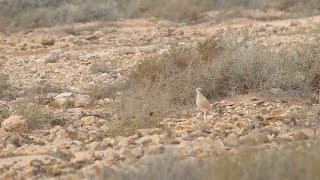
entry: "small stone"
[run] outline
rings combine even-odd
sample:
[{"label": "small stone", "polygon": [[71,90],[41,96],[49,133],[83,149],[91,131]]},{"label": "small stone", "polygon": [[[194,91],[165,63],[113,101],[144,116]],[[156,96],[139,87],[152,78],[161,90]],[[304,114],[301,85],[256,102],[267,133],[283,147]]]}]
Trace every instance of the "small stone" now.
[{"label": "small stone", "polygon": [[30,164],[31,166],[39,168],[40,167],[44,165],[44,164],[41,160],[35,159],[31,161]]},{"label": "small stone", "polygon": [[71,92],[66,92],[62,93],[58,95],[55,97],[54,98],[56,99],[68,97],[70,97],[74,94]]},{"label": "small stone", "polygon": [[169,20],[160,20],[157,24],[158,27],[170,27],[175,26],[175,23]]},{"label": "small stone", "polygon": [[85,116],[87,117],[82,117],[80,121],[81,121],[81,125],[84,126],[91,126],[97,124],[99,120],[100,119],[94,116]]},{"label": "small stone", "polygon": [[162,145],[151,145],[153,146],[149,146],[149,153],[152,154],[161,154],[165,152],[165,147]]},{"label": "small stone", "polygon": [[131,159],[131,160],[135,159],[135,157],[131,152],[129,149],[123,147],[119,150],[120,158]]},{"label": "small stone", "polygon": [[[118,146],[125,147],[123,146],[128,146],[130,144],[129,139],[125,137],[121,137],[121,139],[119,141]],[[119,137],[116,138],[119,139]]]},{"label": "small stone", "polygon": [[66,93],[62,93],[58,95],[55,97],[54,98],[54,105],[59,107],[61,108],[65,108],[70,106],[71,104],[70,97],[74,94],[70,92],[64,92]]},{"label": "small stone", "polygon": [[55,44],[55,40],[53,39],[43,39],[41,42],[42,45],[45,46],[51,46]]},{"label": "small stone", "polygon": [[12,115],[14,116],[11,116],[1,123],[1,129],[2,127],[5,131],[16,132],[24,132],[28,130],[28,125],[26,119],[22,116]]},{"label": "small stone", "polygon": [[74,101],[73,107],[85,107],[89,105],[91,103],[91,99],[89,95],[86,95],[76,94],[74,98],[74,99],[73,103]]},{"label": "small stone", "polygon": [[165,142],[163,143],[168,144],[180,144],[180,140],[173,138],[174,139],[169,139],[165,140]]},{"label": "small stone", "polygon": [[12,135],[8,137],[6,141],[7,144],[12,144],[16,146],[17,147],[21,147],[22,146],[21,141],[20,137],[21,138],[19,135]]},{"label": "small stone", "polygon": [[258,121],[264,121],[264,117],[260,115],[257,115],[256,118]]},{"label": "small stone", "polygon": [[137,144],[141,144],[145,146],[146,145],[150,143],[152,143],[152,139],[148,136],[145,136],[136,141]]},{"label": "small stone", "polygon": [[262,101],[258,101],[257,100],[256,105],[260,106],[260,105],[264,104],[265,101],[261,100]]},{"label": "small stone", "polygon": [[63,53],[64,52],[60,49],[56,49],[51,51],[50,51],[47,55],[36,60],[36,62],[52,63],[54,63],[58,61]]},{"label": "small stone", "polygon": [[269,120],[269,121],[277,119],[277,117],[273,116],[267,116],[266,115],[265,120]]},{"label": "small stone", "polygon": [[137,158],[141,158],[144,154],[144,152],[143,148],[139,147],[137,147],[132,150],[132,154]]},{"label": "small stone", "polygon": [[113,147],[115,144],[115,139],[111,138],[107,138],[103,140],[104,143],[108,145],[108,147]]},{"label": "small stone", "polygon": [[58,148],[61,149],[67,149],[71,147],[72,142],[67,139],[66,140],[64,136],[63,138],[58,138],[53,141],[52,144],[53,145]]},{"label": "small stone", "polygon": [[99,151],[104,150],[109,148],[111,146],[107,146],[109,145],[103,142],[93,142],[91,143],[87,146],[86,147],[87,149],[91,149],[97,151]]},{"label": "small stone", "polygon": [[54,155],[59,158],[65,160],[70,161],[70,159],[75,158],[75,155],[70,151],[66,149],[64,149],[56,148],[54,151]]},{"label": "small stone", "polygon": [[80,164],[86,164],[91,163],[97,159],[96,155],[95,155],[94,151],[87,151],[85,152],[81,152],[76,154],[76,155],[72,160],[72,162]]},{"label": "small stone", "polygon": [[90,96],[86,95],[78,94],[74,94],[70,92],[66,92],[60,94],[55,97],[54,98],[54,105],[60,107],[60,108],[75,107],[84,107],[88,106],[91,102],[91,100]]},{"label": "small stone", "polygon": [[104,33],[100,31],[96,31],[93,33],[93,37],[94,36],[98,38],[103,37]]},{"label": "small stone", "polygon": [[245,115],[245,113],[243,112],[235,112],[236,115],[241,116],[241,117]]},{"label": "small stone", "polygon": [[195,138],[207,136],[206,135],[202,130],[195,130],[197,131],[194,131],[189,135],[191,138]]}]

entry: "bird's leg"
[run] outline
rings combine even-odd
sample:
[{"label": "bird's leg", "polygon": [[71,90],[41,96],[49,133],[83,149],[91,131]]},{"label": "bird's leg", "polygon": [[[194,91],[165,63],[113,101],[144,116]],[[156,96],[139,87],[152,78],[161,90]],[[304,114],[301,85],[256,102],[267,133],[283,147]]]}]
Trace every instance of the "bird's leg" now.
[{"label": "bird's leg", "polygon": [[[205,120],[207,125],[208,125],[208,118],[206,116]],[[209,114],[210,114],[210,113],[209,112]]]},{"label": "bird's leg", "polygon": [[204,111],[204,120],[206,120],[206,111]]}]

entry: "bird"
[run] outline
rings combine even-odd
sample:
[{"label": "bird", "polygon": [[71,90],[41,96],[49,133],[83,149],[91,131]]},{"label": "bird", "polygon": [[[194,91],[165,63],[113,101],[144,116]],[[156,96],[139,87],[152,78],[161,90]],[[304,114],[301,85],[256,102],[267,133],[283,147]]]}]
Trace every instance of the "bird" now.
[{"label": "bird", "polygon": [[203,90],[201,88],[197,88],[196,91],[197,95],[196,100],[196,104],[199,109],[204,113],[204,120],[206,117],[206,113],[210,111],[211,111],[211,107],[209,102],[205,96],[203,94]]}]

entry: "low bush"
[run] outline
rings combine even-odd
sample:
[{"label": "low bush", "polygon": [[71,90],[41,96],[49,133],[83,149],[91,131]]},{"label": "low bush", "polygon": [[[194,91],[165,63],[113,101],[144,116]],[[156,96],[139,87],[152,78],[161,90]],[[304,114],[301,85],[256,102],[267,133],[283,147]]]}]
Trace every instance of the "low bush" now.
[{"label": "low bush", "polygon": [[320,72],[320,47],[317,41],[305,45],[300,44],[295,47],[293,51],[278,53],[274,52],[271,47],[262,45],[255,37],[255,35],[251,35],[245,30],[238,31],[228,31],[219,38],[213,37],[195,47],[190,47],[182,46],[173,48],[166,54],[148,59],[138,65],[131,75],[133,84],[120,101],[121,102],[118,108],[121,116],[128,119],[133,118],[150,118],[150,114],[162,115],[179,106],[193,104],[195,96],[195,89],[199,87],[203,88],[206,96],[212,98],[229,95],[248,92],[250,90],[266,90],[272,87],[281,89],[290,95],[310,95],[312,92],[312,81],[316,74]]}]

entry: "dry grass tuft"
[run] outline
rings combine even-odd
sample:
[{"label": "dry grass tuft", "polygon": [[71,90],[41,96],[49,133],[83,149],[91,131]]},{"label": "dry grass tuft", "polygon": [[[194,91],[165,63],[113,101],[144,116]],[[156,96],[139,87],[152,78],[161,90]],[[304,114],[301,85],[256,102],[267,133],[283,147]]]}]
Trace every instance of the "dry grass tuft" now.
[{"label": "dry grass tuft", "polygon": [[116,92],[117,93],[119,89],[120,88],[109,84],[103,83],[98,83],[94,85],[87,88],[86,89],[87,94],[91,97],[95,99],[113,98]]},{"label": "dry grass tuft", "polygon": [[21,115],[27,118],[27,123],[29,128],[32,129],[41,129],[51,127],[51,122],[53,122],[55,120],[53,116],[42,109],[41,106],[33,103],[30,103],[26,101],[20,101],[15,107],[14,109],[16,114]]},{"label": "dry grass tuft", "polygon": [[40,105],[46,105],[52,103],[53,99],[49,94],[57,94],[65,92],[67,90],[61,84],[57,84],[50,82],[44,82],[46,83],[37,84],[31,88],[27,90],[25,94],[24,93],[24,98],[25,98],[30,102]]},{"label": "dry grass tuft", "polygon": [[43,107],[43,106],[51,104],[53,102],[53,98],[48,94],[56,94],[61,93],[65,91],[63,87],[56,84],[49,82],[44,83],[36,85],[32,88],[27,90],[23,97],[20,98],[15,104],[13,110],[15,114],[21,115],[27,118],[27,123],[30,129],[43,129],[49,128],[55,125],[62,125],[66,122],[58,118],[57,118]]},{"label": "dry grass tuft", "polygon": [[115,121],[110,124],[110,128],[105,133],[106,136],[110,137],[125,136],[129,136],[134,134],[135,132],[136,134],[136,130],[141,129],[155,128],[155,127],[159,128],[163,128],[163,127],[160,123],[162,119],[158,118],[152,118],[152,117],[148,119],[120,119]]},{"label": "dry grass tuft", "polygon": [[2,73],[0,73],[0,97],[2,98],[4,97],[6,92],[10,86],[7,80],[8,77]]},{"label": "dry grass tuft", "polygon": [[92,74],[103,73],[110,73],[111,71],[111,65],[109,64],[107,64],[107,62],[100,60],[96,60],[98,61],[93,62],[90,67],[90,72],[94,73]]},{"label": "dry grass tuft", "polygon": [[3,100],[3,99],[8,100],[12,100],[16,98],[17,94],[16,88],[15,90],[11,85],[8,80],[8,75],[4,74],[1,69],[2,64],[0,62],[0,99]]}]

